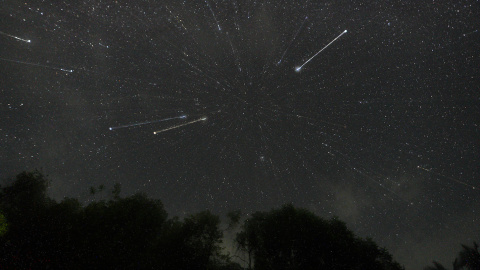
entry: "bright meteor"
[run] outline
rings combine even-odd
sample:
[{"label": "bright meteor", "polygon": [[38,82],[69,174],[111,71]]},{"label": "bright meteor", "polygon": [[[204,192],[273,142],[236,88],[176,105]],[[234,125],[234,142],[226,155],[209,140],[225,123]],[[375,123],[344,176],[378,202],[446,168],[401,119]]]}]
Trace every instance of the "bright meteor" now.
[{"label": "bright meteor", "polygon": [[185,115],[181,115],[183,116],[174,117],[163,119],[151,121],[136,123],[124,125],[119,126],[115,127],[110,127],[109,130],[116,130],[116,129],[132,127],[137,126],[148,124],[161,122],[176,119],[184,119],[188,116]]},{"label": "bright meteor", "polygon": [[31,43],[31,40],[24,39],[19,37],[8,34],[1,31],[0,30],[0,34],[2,34],[2,35],[10,37],[15,39],[21,41],[28,43]]},{"label": "bright meteor", "polygon": [[343,35],[349,31],[345,30],[344,31],[329,43],[314,55],[304,63],[300,66],[296,67],[295,70],[296,72],[300,72],[304,65],[305,65],[318,55],[320,53],[324,50],[339,38]]},{"label": "bright meteor", "polygon": [[153,132],[153,134],[157,134],[174,129],[191,124],[201,121],[206,121],[207,119],[207,117],[205,115],[204,117],[188,122],[178,125],[174,126],[161,130]]}]

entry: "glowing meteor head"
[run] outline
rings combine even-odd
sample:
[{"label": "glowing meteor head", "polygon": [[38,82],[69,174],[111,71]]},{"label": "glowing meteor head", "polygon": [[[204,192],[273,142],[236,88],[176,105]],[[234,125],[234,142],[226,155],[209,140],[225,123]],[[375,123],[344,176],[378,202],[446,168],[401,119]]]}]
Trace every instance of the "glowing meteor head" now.
[{"label": "glowing meteor head", "polygon": [[347,33],[349,31],[345,30],[344,29],[344,33]]},{"label": "glowing meteor head", "polygon": [[113,130],[112,126],[111,128],[110,126],[109,130]]},{"label": "glowing meteor head", "polygon": [[28,40],[25,42],[30,43],[31,43],[31,40]]},{"label": "glowing meteor head", "polygon": [[184,119],[188,117],[185,115],[180,116],[181,119]]},{"label": "glowing meteor head", "polygon": [[295,69],[296,72],[300,72],[302,68],[301,66],[297,67]]},{"label": "glowing meteor head", "polygon": [[203,116],[200,120],[204,121],[208,120],[207,119],[206,115],[204,118]]}]

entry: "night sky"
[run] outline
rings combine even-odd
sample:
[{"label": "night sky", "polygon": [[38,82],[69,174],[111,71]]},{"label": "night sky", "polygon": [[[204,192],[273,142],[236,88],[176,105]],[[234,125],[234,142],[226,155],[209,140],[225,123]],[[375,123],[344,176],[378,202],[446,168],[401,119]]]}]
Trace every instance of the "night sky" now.
[{"label": "night sky", "polygon": [[0,177],[4,181],[24,170],[42,169],[51,179],[50,195],[59,200],[66,196],[77,198],[86,203],[103,195],[91,196],[87,188],[104,184],[110,190],[115,182],[121,183],[123,196],[143,191],[151,197],[161,199],[170,215],[182,216],[208,209],[219,215],[238,208],[245,213],[277,207],[290,202],[326,218],[339,215],[357,235],[373,238],[379,245],[387,247],[397,260],[409,269],[421,269],[435,259],[449,267],[462,243],[471,245],[480,235],[480,1],[468,1],[345,1],[216,1],[30,1],[5,0],[0,11]]}]

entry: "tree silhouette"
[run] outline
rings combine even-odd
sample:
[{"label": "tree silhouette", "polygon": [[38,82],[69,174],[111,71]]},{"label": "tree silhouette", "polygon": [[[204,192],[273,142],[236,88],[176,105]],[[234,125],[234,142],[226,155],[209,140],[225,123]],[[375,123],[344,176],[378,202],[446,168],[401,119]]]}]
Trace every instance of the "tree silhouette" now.
[{"label": "tree silhouette", "polygon": [[237,234],[237,243],[249,256],[253,261],[249,260],[249,269],[253,266],[258,270],[267,269],[380,269],[402,269],[399,264],[393,261],[391,255],[383,249],[379,249],[372,240],[363,240],[354,236],[352,232],[348,230],[345,224],[337,219],[326,221],[316,216],[307,210],[295,208],[291,205],[285,205],[281,209],[268,212],[257,212],[244,222],[243,230]]},{"label": "tree silhouette", "polygon": [[113,188],[112,192],[114,199],[118,199],[120,195],[121,189],[121,184],[119,183],[115,183]]},{"label": "tree silhouette", "polygon": [[[466,245],[462,245],[462,250],[459,252],[457,257],[453,263],[453,270],[480,270],[480,256],[478,248],[478,245],[475,241],[473,247],[470,247]],[[429,266],[424,268],[424,270],[447,270],[444,266],[437,262],[433,261],[434,266]]]},{"label": "tree silhouette", "polygon": [[160,201],[148,199],[144,194],[138,194],[124,198],[119,198],[106,202],[102,201],[89,204],[84,210],[81,221],[85,224],[80,232],[83,238],[82,242],[82,249],[88,251],[89,262],[85,267],[91,267],[88,264],[101,265],[106,262],[109,264],[104,267],[112,267],[112,260],[120,267],[142,268],[152,264],[148,258],[155,255],[153,251],[162,227],[166,219],[167,215]]},{"label": "tree silhouette", "polygon": [[[48,181],[39,171],[20,173],[10,186],[2,188],[0,194],[0,269],[178,269],[239,270],[243,268],[228,255],[223,253],[221,247],[223,232],[220,228],[220,217],[207,210],[190,215],[181,220],[175,217],[169,219],[161,201],[148,198],[145,194],[137,194],[124,198],[120,197],[120,183],[114,186],[111,199],[95,201],[85,206],[75,199],[67,198],[58,203],[46,196]],[[401,268],[386,250],[378,248],[374,241],[357,238],[339,219],[324,220],[306,210],[287,205],[278,210],[267,212],[257,212],[244,221],[237,236],[237,243],[242,250],[249,254],[249,268],[261,269],[387,269],[396,270]],[[241,211],[234,211],[227,214],[228,220],[227,231],[240,224]],[[471,266],[472,250],[465,248],[461,262]],[[98,190],[103,190],[105,186],[99,185]]]},{"label": "tree silhouette", "polygon": [[227,229],[232,229],[236,227],[239,223],[242,215],[240,210],[235,210],[227,213],[228,222],[228,226]]},{"label": "tree silhouette", "polygon": [[447,270],[443,265],[435,261],[433,261],[434,266],[429,266],[424,268],[424,270]]},{"label": "tree silhouette", "polygon": [[20,269],[32,267],[40,262],[45,262],[46,257],[41,254],[48,251],[48,246],[49,234],[43,230],[47,225],[48,220],[46,211],[47,207],[53,203],[53,200],[46,198],[46,191],[48,182],[38,170],[31,172],[23,172],[18,175],[12,185],[3,188],[0,197],[0,207],[8,223],[8,230],[1,239],[3,245],[0,246],[0,253],[5,259],[6,263]]},{"label": "tree silhouette", "polygon": [[220,221],[218,216],[214,215],[208,211],[204,211],[197,214],[185,218],[184,222],[180,222],[177,218],[168,221],[164,229],[162,237],[163,242],[160,248],[161,253],[165,254],[166,250],[170,250],[172,255],[164,259],[164,267],[174,269],[212,269],[219,266],[229,264],[229,259],[222,256],[220,245],[222,241],[223,232],[219,229]]},{"label": "tree silhouette", "polygon": [[464,269],[473,270],[480,270],[480,254],[478,249],[478,245],[475,241],[473,247],[465,246],[467,245],[462,245],[462,249],[459,253],[455,265],[459,269],[466,268]]},{"label": "tree silhouette", "polygon": [[0,212],[0,237],[5,235],[8,229],[8,223],[3,213]]}]

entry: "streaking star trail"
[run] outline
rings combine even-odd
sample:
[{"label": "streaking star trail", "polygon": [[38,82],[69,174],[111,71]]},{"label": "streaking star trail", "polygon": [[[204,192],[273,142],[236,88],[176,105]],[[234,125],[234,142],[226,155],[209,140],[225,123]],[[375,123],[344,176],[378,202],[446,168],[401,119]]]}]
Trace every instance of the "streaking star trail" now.
[{"label": "streaking star trail", "polygon": [[12,35],[8,34],[4,32],[0,31],[0,35],[1,33],[2,35],[10,37],[23,42],[30,43],[31,43],[31,40],[29,39],[25,39]]},{"label": "streaking star trail", "polygon": [[474,190],[480,190],[480,188],[476,186],[472,185],[469,184],[454,178],[437,172],[432,171],[432,169],[428,169],[421,166],[417,166],[418,169],[431,173],[435,175],[440,176],[446,179],[448,179],[457,183],[471,188]]},{"label": "streaking star trail", "polygon": [[320,53],[323,51],[339,38],[346,33],[347,33],[347,30],[344,30],[344,31],[329,43],[314,55],[300,66],[296,67],[295,70],[296,72],[300,72],[303,67],[304,66],[314,58]]},{"label": "streaking star trail", "polygon": [[292,44],[295,40],[298,35],[302,29],[305,23],[308,19],[308,16],[306,16],[304,20],[296,32],[294,36],[285,50],[282,55],[280,60],[277,63],[277,65],[280,65],[289,48],[290,48]]},{"label": "streaking star trail", "polygon": [[112,131],[118,129],[131,127],[144,125],[149,124],[162,122],[170,120],[179,119],[184,119],[188,116],[184,115],[181,115],[183,116],[174,117],[163,119],[151,121],[136,123],[124,125],[113,127],[111,127],[108,129]]},{"label": "streaking star trail", "polygon": [[189,122],[178,125],[172,126],[172,127],[157,131],[153,132],[153,134],[157,134],[174,129],[188,125],[201,121],[206,121],[207,119],[206,115],[205,117],[200,118]]},{"label": "streaking star trail", "polygon": [[123,195],[143,192],[162,201],[174,216],[185,216],[207,209],[223,214],[230,209],[240,209],[246,213],[275,208],[287,203],[306,208],[323,217],[338,216],[363,237],[372,236],[395,254],[406,269],[419,269],[437,259],[449,263],[451,258],[435,258],[433,253],[455,255],[461,240],[477,235],[480,216],[480,125],[479,118],[480,85],[479,22],[474,1],[414,1],[390,0],[387,5],[372,1],[230,1],[212,0],[190,1],[54,1],[7,1],[1,2],[3,19],[0,24],[0,172],[5,180],[29,168],[45,168],[53,180],[49,193],[56,198],[74,197],[83,201],[108,200],[108,195],[80,191],[103,183],[108,190],[114,182],[121,182]]},{"label": "streaking star trail", "polygon": [[72,73],[75,71],[72,69],[62,68],[51,66],[35,63],[27,62],[18,60],[10,59],[0,58],[0,60],[14,63],[28,65],[33,66],[50,69],[55,70],[63,71],[64,72]]},{"label": "streaking star trail", "polygon": [[209,1],[205,1],[210,10],[215,21],[217,25],[218,30],[220,31],[222,30],[218,21],[213,10],[208,2]]}]

